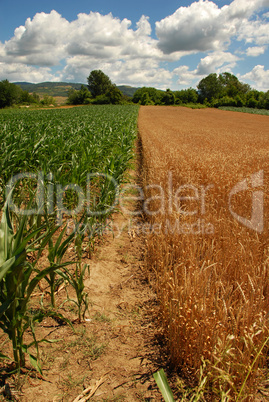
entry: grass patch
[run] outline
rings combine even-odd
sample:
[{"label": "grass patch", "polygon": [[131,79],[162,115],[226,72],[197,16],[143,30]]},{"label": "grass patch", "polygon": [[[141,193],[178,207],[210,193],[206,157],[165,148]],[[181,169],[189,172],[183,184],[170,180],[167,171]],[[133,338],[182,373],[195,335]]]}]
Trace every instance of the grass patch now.
[{"label": "grass patch", "polygon": [[74,400],[72,399],[74,398],[70,399],[73,395],[74,393],[74,389],[77,389],[77,393],[82,387],[84,382],[87,377],[87,374],[82,377],[78,378],[74,378],[72,374],[73,373],[68,373],[68,375],[60,381],[58,382],[58,386],[62,392],[62,393],[58,395],[59,401],[62,400]]},{"label": "grass patch", "polygon": [[186,104],[174,105],[176,106],[185,107],[193,109],[205,109],[209,107],[203,104],[197,103],[188,103]]},{"label": "grass patch", "polygon": [[92,319],[99,322],[111,322],[111,319],[108,317],[103,313],[97,312],[93,317]]},{"label": "grass patch", "polygon": [[99,357],[100,357],[103,352],[105,348],[105,344],[98,344],[95,336],[94,335],[88,336],[85,332],[85,328],[83,328],[83,330],[78,333],[77,338],[74,340],[66,344],[66,348],[67,350],[72,348],[73,349],[77,351],[81,351],[84,357],[86,358],[90,358],[91,360],[95,360]]},{"label": "grass patch", "polygon": [[217,108],[219,109],[229,111],[254,114],[265,115],[269,116],[269,110],[264,109],[260,109],[244,107],[237,107],[224,106]]}]

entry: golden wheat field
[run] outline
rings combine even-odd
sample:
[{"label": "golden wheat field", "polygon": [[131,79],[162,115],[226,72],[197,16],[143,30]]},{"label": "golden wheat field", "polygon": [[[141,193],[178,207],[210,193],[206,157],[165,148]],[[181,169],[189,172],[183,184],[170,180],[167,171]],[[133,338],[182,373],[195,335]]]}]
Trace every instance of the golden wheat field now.
[{"label": "golden wheat field", "polygon": [[168,343],[172,361],[183,379],[190,387],[198,387],[199,395],[213,401],[244,400],[268,400],[266,394],[268,373],[269,297],[269,126],[268,116],[250,115],[209,109],[195,110],[179,107],[146,106],[140,108],[139,121],[139,132],[143,156],[143,184],[145,197],[143,205],[144,214],[150,225],[147,241],[146,260],[149,268],[156,273],[157,291],[161,308],[161,319]]}]

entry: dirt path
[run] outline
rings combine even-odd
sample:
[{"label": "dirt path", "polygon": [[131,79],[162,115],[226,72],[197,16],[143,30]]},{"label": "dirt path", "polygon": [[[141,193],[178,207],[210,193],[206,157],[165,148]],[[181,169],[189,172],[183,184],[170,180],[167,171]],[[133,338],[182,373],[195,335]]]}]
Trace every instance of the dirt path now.
[{"label": "dirt path", "polygon": [[[145,280],[142,252],[143,248],[142,238],[136,235],[133,229],[129,230],[130,223],[127,216],[117,215],[113,223],[115,238],[111,235],[106,238],[105,244],[99,247],[91,265],[91,278],[89,282],[90,295],[93,302],[93,312],[95,316],[103,317],[103,322],[98,323],[96,336],[101,337],[107,346],[103,355],[92,364],[92,376],[97,380],[107,373],[107,378],[100,390],[100,395],[107,400],[142,401],[161,401],[160,395],[156,388],[152,375],[159,367],[154,361],[159,358],[157,345],[154,346],[155,338],[155,330],[152,323],[150,313],[154,315],[156,311],[155,296]],[[103,400],[96,398],[92,400]],[[132,227],[137,223],[133,222]]]}]

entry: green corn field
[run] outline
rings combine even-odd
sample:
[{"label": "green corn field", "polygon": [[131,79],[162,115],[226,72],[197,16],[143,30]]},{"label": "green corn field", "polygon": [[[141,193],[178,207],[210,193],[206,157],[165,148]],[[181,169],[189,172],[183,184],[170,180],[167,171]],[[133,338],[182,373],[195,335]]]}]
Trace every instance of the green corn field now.
[{"label": "green corn field", "polygon": [[[15,368],[19,369],[25,365],[25,354],[29,355],[30,361],[35,368],[41,371],[38,359],[38,341],[35,335],[35,323],[40,321],[46,316],[54,317],[56,313],[54,294],[57,284],[64,281],[75,288],[77,300],[73,301],[78,307],[79,320],[84,316],[88,306],[88,299],[84,289],[84,276],[89,267],[81,263],[81,245],[87,236],[90,248],[95,236],[95,231],[86,233],[85,227],[95,227],[104,222],[114,211],[120,186],[126,178],[126,171],[134,154],[134,142],[137,131],[138,107],[132,105],[110,106],[100,106],[55,110],[26,111],[16,110],[3,110],[0,114],[0,140],[1,144],[0,165],[0,204],[2,218],[0,228],[0,327],[7,335],[12,345]],[[51,308],[46,310],[42,309],[33,315],[29,314],[28,307],[32,295],[42,278],[49,284],[51,300]],[[69,261],[63,261],[65,253],[72,242],[76,251],[75,271],[69,271]],[[83,230],[66,235],[66,219],[70,215]],[[38,266],[38,260],[46,248],[48,253],[47,266],[41,270]],[[24,333],[30,330],[34,341],[25,345]],[[11,358],[1,353],[0,358]],[[32,352],[33,346],[37,352]]]},{"label": "green corn field", "polygon": [[45,178],[49,173],[53,175],[54,183],[86,185],[87,174],[92,173],[110,174],[116,181],[120,181],[133,152],[133,143],[136,133],[136,121],[139,107],[126,105],[127,106],[101,106],[60,110],[31,111],[9,110],[0,112],[0,133],[1,151],[0,160],[1,172],[0,176],[1,198],[2,206],[5,199],[5,188],[11,177],[19,173],[26,172],[36,173],[41,171]]}]

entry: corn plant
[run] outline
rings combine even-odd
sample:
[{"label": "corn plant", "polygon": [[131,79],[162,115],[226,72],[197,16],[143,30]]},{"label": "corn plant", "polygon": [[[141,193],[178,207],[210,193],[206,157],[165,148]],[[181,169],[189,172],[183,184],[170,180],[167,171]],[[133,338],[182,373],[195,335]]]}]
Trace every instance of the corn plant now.
[{"label": "corn plant", "polygon": [[68,298],[63,304],[70,301],[76,305],[78,309],[78,317],[79,323],[85,319],[85,315],[88,309],[89,302],[88,299],[88,293],[84,291],[85,286],[84,281],[85,275],[88,270],[89,274],[89,264],[84,264],[82,268],[82,262],[77,262],[74,274],[69,270],[65,268],[61,271],[59,271],[59,275],[70,285],[72,286],[75,291],[76,295],[76,300],[70,298],[67,291]]},{"label": "corn plant", "polygon": [[59,275],[60,269],[72,263],[73,262],[68,262],[62,263],[62,259],[68,248],[74,236],[74,232],[70,235],[63,241],[63,237],[66,232],[66,227],[61,230],[59,235],[54,245],[52,240],[54,239],[50,238],[48,244],[48,252],[49,250],[48,258],[51,268],[53,268],[45,278],[48,283],[50,287],[50,291],[51,303],[52,307],[55,308],[55,291],[60,283],[56,278],[57,274]]},{"label": "corn plant", "polygon": [[[35,346],[38,353],[38,343],[42,341],[36,341],[34,324],[41,321],[48,314],[44,311],[40,311],[31,316],[28,306],[31,296],[36,287],[41,280],[55,270],[58,266],[50,266],[37,274],[34,265],[27,258],[31,252],[40,254],[51,238],[55,230],[51,230],[44,225],[38,228],[33,230],[27,226],[28,218],[25,214],[23,217],[11,215],[7,202],[4,207],[2,218],[0,225],[0,300],[1,304],[0,309],[0,327],[8,336],[12,343],[14,360],[17,369],[25,365],[25,353],[29,355],[32,365],[40,371],[40,368],[37,357],[32,354],[30,350],[31,346]],[[24,342],[24,334],[29,328],[33,337],[33,341],[28,346]]]},{"label": "corn plant", "polygon": [[78,318],[79,322],[85,319],[85,315],[88,309],[89,302],[88,299],[88,293],[84,291],[85,285],[84,281],[86,272],[89,271],[89,264],[82,264],[82,252],[83,254],[82,244],[85,237],[85,232],[86,226],[82,226],[85,228],[80,231],[72,234],[75,236],[75,250],[77,258],[76,266],[74,274],[71,270],[69,270],[64,266],[61,271],[57,271],[62,278],[75,290],[76,296],[76,300],[70,298],[68,294],[67,287],[66,290],[68,298],[63,304],[68,301],[72,302],[77,306],[78,310]]}]

